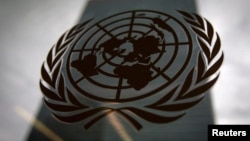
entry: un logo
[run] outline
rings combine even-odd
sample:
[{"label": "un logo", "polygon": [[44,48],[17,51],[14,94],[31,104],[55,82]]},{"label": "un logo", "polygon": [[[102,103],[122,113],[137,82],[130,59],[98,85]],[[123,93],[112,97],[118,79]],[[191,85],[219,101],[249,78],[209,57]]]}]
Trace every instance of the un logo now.
[{"label": "un logo", "polygon": [[214,30],[211,24],[204,18],[196,14],[179,11],[178,12],[182,19],[158,11],[144,10],[138,10],[134,11],[128,11],[112,15],[99,21],[95,21],[91,19],[75,26],[63,34],[49,52],[48,56],[41,69],[42,75],[40,82],[40,86],[44,96],[44,102],[51,110],[54,117],[61,121],[70,123],[81,121],[87,129],[106,116],[110,114],[118,114],[128,121],[134,127],[139,130],[143,127],[139,120],[145,120],[154,123],[167,123],[176,120],[185,115],[188,109],[200,102],[205,96],[205,92],[212,87],[218,78],[219,74],[219,69],[223,61],[223,54],[221,50],[219,36]]}]

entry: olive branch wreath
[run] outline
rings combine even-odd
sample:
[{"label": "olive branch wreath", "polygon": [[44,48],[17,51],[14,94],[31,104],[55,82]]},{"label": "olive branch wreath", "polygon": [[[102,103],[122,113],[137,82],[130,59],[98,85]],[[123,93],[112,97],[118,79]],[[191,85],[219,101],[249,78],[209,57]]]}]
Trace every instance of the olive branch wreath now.
[{"label": "olive branch wreath", "polygon": [[[43,101],[52,111],[52,115],[57,119],[63,122],[69,123],[78,122],[90,118],[89,122],[84,125],[84,128],[87,129],[95,123],[109,114],[115,112],[119,114],[129,121],[138,131],[143,126],[133,117],[128,113],[131,113],[147,121],[155,123],[167,123],[178,119],[187,113],[186,112],[182,112],[170,117],[156,114],[145,110],[148,109],[165,112],[177,112],[185,110],[192,107],[202,100],[205,96],[204,92],[211,88],[217,80],[219,76],[218,70],[222,64],[224,56],[222,52],[220,54],[221,46],[219,35],[214,30],[211,24],[207,20],[196,14],[192,13],[192,14],[182,11],[177,11],[182,15],[184,19],[190,26],[192,30],[196,35],[196,39],[201,49],[198,55],[198,61],[197,66],[192,68],[185,79],[183,83],[175,87],[157,101],[143,107],[144,109],[133,107],[126,107],[114,109],[109,107],[104,107],[92,108],[78,100],[68,88],[65,84],[64,75],[60,72],[62,65],[62,57],[70,44],[78,34],[85,29],[85,26],[92,20],[89,20],[81,24],[75,26],[63,34],[55,45],[53,45],[47,56],[46,60],[43,64],[41,70],[40,88],[44,95]],[[166,104],[170,99],[174,99],[171,104]],[[187,99],[196,99],[194,100],[182,102]],[[72,113],[68,115],[63,115],[64,112]],[[214,77],[208,81],[213,75]],[[174,97],[175,93],[178,96]],[[81,111],[79,112],[72,112],[74,111]]]}]

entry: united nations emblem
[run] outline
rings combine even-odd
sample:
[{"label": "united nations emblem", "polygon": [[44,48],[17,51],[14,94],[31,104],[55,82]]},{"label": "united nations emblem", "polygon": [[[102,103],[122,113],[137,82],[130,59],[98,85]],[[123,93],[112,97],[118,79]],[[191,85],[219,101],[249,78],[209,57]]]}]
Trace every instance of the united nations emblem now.
[{"label": "united nations emblem", "polygon": [[189,109],[198,103],[206,96],[206,92],[213,86],[219,76],[219,69],[223,61],[223,53],[221,50],[220,38],[211,25],[206,19],[196,14],[181,11],[177,11],[181,18],[174,17],[168,14],[157,11],[145,10],[137,10],[118,13],[98,21],[91,19],[77,25],[64,33],[50,50],[46,59],[42,66],[41,71],[42,76],[40,82],[40,88],[44,95],[44,102],[50,109],[54,117],[60,121],[69,123],[78,122],[83,122],[85,130],[87,129],[110,114],[117,114],[138,130],[144,126],[139,122],[143,120],[154,123],[167,123],[172,122],[184,116]]}]

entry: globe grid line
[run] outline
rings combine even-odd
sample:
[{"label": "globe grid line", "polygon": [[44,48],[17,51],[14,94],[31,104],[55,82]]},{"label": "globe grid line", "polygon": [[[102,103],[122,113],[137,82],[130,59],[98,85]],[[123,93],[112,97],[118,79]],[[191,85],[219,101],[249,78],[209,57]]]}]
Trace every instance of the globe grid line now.
[{"label": "globe grid line", "polygon": [[[105,30],[105,33],[109,32],[108,33],[109,36],[115,37],[118,35],[113,35],[112,32],[106,30],[105,28],[115,22],[120,21],[124,19],[130,19],[126,17],[125,18],[123,16],[121,19],[115,20],[109,23],[107,23],[101,26],[101,29],[100,28],[95,31],[89,36],[83,46],[86,46],[87,44],[94,35],[99,32],[99,30]],[[190,45],[189,47],[190,49],[192,45],[191,38],[184,25],[179,21],[175,18],[167,14],[165,14],[163,15],[167,17],[165,20],[166,21],[170,20],[168,19],[172,19],[176,22],[181,25],[188,37],[189,42],[186,43]],[[160,74],[159,74],[155,76],[163,75],[164,78],[165,76],[165,79],[170,80],[164,73],[164,72],[173,62],[177,54],[178,50],[178,45],[176,44],[174,44],[176,49],[174,51],[173,57],[172,57],[167,66],[165,66],[162,70]],[[95,85],[112,89],[117,89],[117,85],[110,86],[105,86],[105,85],[98,82],[96,82],[89,77],[86,78],[86,79]],[[102,20],[88,28],[88,29],[81,34],[80,35],[77,40],[79,40],[81,36],[82,36],[88,32],[88,30],[92,29],[93,28],[97,25],[101,25],[98,23],[101,23],[108,19],[108,18],[117,16],[117,14],[116,14]],[[98,43],[106,34],[104,34],[100,36],[95,43],[93,49],[95,49]],[[175,33],[176,32],[171,32],[174,38],[176,43],[179,43],[177,36]],[[115,100],[114,100],[103,98],[100,99],[95,96],[93,97],[88,94],[86,94],[93,98],[95,97],[96,98],[100,100],[103,99],[104,101],[108,100],[109,101],[114,101],[115,103]],[[166,83],[160,88],[157,88],[158,92],[159,90],[164,88],[165,87],[171,83]],[[181,69],[176,75],[176,76],[171,79],[176,79],[181,72]],[[191,49],[188,54],[187,58],[190,58],[191,56]],[[76,86],[78,91],[79,90],[82,93],[86,93],[79,88]],[[147,93],[148,96],[152,95],[154,91]],[[187,65],[188,61],[186,61],[182,69]],[[104,71],[100,71],[99,66],[98,68],[99,72],[104,74]],[[83,52],[80,52],[79,58],[81,57]],[[138,96],[137,100],[138,99],[139,99],[144,96]],[[126,100],[121,99],[120,102],[124,101],[125,102]],[[126,31],[122,33],[124,34],[129,32],[127,31]],[[152,20],[152,18],[145,17],[148,19]],[[107,60],[111,60],[114,58],[110,58]],[[126,87],[126,86],[122,88],[130,88],[128,87],[130,86]],[[69,79],[73,82],[75,80],[71,80],[71,78]],[[123,12],[126,13],[130,13],[131,11],[129,12]],[[75,46],[75,45],[77,41],[76,41],[73,46]],[[77,80],[83,80],[84,78],[80,79]],[[162,52],[160,52],[160,55],[162,55]],[[133,98],[129,99],[131,100],[135,99]],[[103,55],[105,59],[104,52],[103,54]],[[106,64],[106,62],[102,62],[105,64]],[[160,12],[155,12],[158,13],[162,13]],[[111,31],[113,30],[115,29],[111,29]],[[81,81],[77,81],[78,83]],[[160,58],[161,57],[157,58],[160,59]],[[157,67],[158,66],[154,67],[157,68]],[[143,17],[138,17],[141,18]]]}]

